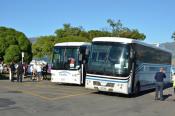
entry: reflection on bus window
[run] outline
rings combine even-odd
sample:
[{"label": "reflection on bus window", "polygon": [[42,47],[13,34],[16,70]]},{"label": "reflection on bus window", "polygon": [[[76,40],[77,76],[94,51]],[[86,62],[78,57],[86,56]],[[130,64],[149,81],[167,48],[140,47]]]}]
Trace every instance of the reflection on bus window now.
[{"label": "reflection on bus window", "polygon": [[100,52],[99,55],[98,60],[101,61],[105,61],[106,56],[107,57],[105,52]]},{"label": "reflection on bus window", "polygon": [[78,60],[78,47],[68,47],[70,48],[62,47],[56,47],[55,46],[52,60],[53,64],[52,62],[52,68],[55,69],[63,69],[67,70],[72,69],[76,69],[80,67]]},{"label": "reflection on bus window", "polygon": [[92,52],[89,57],[88,68],[88,72],[91,73],[101,74],[102,73],[108,75],[114,75],[112,76],[120,75],[120,76],[124,75],[124,76],[129,74],[129,69],[128,65],[129,61],[129,48],[126,44],[118,43],[107,43],[109,44],[103,43],[93,43],[91,49],[91,51],[95,51],[96,52]]}]

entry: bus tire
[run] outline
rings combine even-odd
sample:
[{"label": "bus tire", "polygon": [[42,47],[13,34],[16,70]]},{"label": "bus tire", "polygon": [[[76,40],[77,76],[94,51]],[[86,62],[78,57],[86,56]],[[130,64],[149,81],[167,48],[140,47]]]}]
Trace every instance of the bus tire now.
[{"label": "bus tire", "polygon": [[137,96],[140,94],[140,83],[138,82],[135,87],[134,90],[134,95]]}]

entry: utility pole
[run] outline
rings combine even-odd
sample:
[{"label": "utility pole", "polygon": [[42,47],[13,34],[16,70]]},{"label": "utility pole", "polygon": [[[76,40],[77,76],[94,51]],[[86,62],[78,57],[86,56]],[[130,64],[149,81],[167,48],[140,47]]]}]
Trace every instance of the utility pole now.
[{"label": "utility pole", "polygon": [[24,61],[24,52],[20,53],[22,54],[22,65]]}]

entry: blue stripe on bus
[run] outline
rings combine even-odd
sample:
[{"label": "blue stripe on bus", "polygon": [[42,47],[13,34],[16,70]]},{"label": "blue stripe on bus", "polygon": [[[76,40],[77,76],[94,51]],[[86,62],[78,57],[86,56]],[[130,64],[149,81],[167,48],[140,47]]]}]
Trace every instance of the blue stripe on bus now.
[{"label": "blue stripe on bus", "polygon": [[112,82],[117,83],[115,82],[120,83],[127,83],[128,81],[129,80],[124,80],[120,81],[116,80],[105,80],[100,78],[90,77],[86,77],[87,80],[95,80],[99,81]]}]

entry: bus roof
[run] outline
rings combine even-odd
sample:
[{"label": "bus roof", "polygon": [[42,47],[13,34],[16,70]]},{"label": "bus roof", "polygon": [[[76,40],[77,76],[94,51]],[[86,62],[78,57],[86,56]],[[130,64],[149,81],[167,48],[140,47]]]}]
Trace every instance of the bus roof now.
[{"label": "bus roof", "polygon": [[128,38],[116,37],[97,37],[93,39],[92,42],[114,42],[127,43],[125,44],[130,43],[135,43],[145,46],[157,49],[167,52],[172,53],[172,52],[167,49],[162,48],[149,44],[143,42],[138,40]]},{"label": "bus roof", "polygon": [[54,45],[57,46],[79,46],[86,45],[90,45],[90,43],[88,42],[64,42],[62,43],[58,43]]}]

